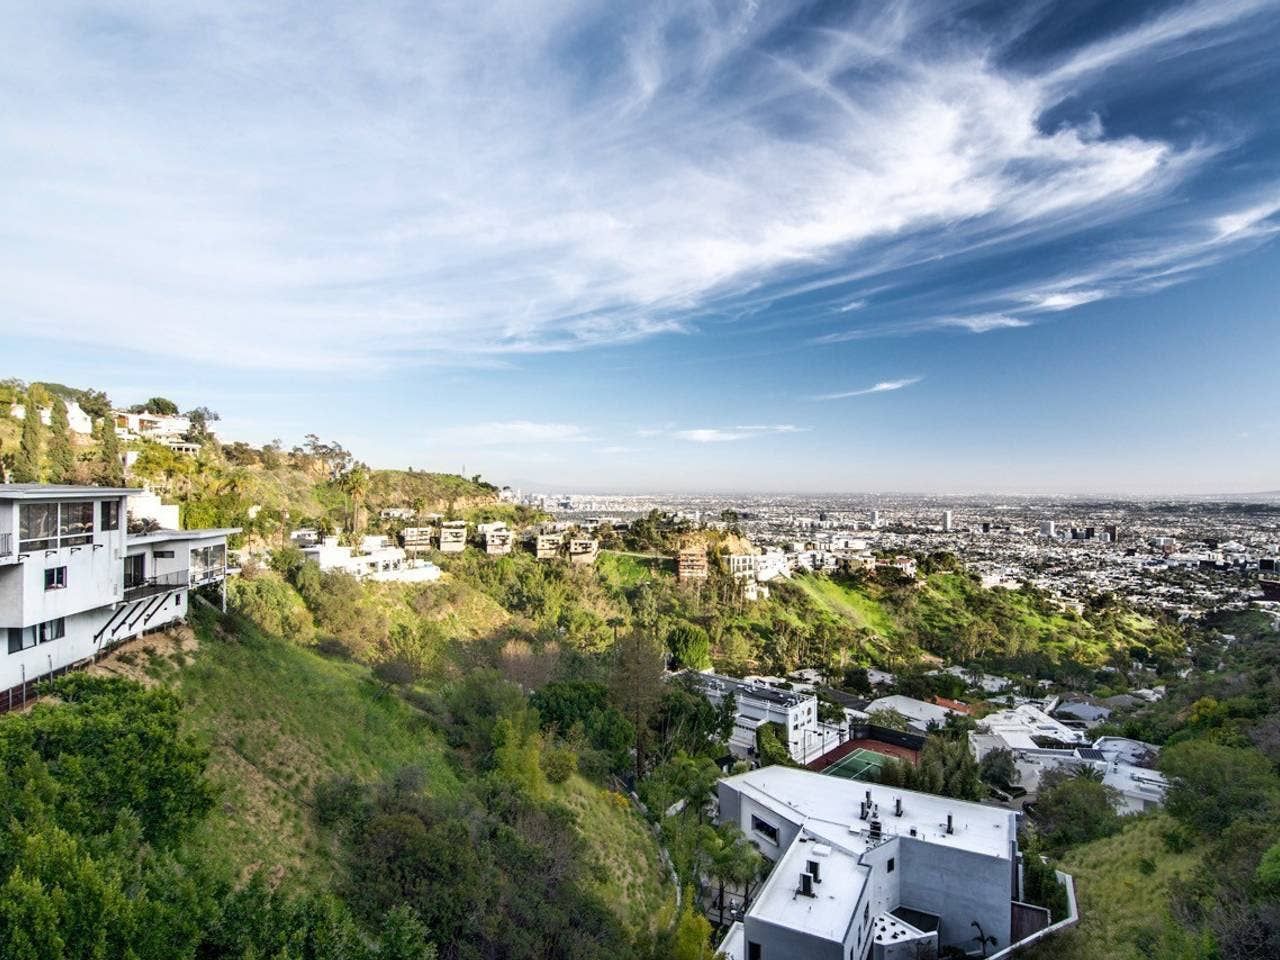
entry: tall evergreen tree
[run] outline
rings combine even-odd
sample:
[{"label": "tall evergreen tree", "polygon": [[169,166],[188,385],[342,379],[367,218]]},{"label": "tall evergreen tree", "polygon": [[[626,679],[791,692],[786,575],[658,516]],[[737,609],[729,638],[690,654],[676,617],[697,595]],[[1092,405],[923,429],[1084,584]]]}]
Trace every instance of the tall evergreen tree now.
[{"label": "tall evergreen tree", "polygon": [[13,467],[13,481],[19,483],[33,483],[40,481],[41,449],[41,423],[39,410],[30,393],[27,398],[20,445]]},{"label": "tall evergreen tree", "polygon": [[49,483],[66,483],[72,481],[74,469],[74,455],[71,442],[67,405],[61,397],[55,397],[52,406],[49,440],[47,448],[47,470]]},{"label": "tall evergreen tree", "polygon": [[114,425],[109,417],[99,419],[96,425],[98,448],[98,461],[94,479],[101,486],[122,486],[124,482],[124,472],[120,454],[118,439],[116,435]]}]

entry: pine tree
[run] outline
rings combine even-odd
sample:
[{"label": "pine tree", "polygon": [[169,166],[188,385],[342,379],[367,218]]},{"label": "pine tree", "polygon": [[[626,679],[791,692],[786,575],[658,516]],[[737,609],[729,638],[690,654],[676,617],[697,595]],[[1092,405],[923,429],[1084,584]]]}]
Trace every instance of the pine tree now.
[{"label": "pine tree", "polygon": [[47,456],[48,481],[52,483],[66,483],[72,480],[74,468],[74,454],[72,449],[67,407],[62,397],[55,397],[53,402]]},{"label": "pine tree", "polygon": [[17,483],[34,483],[40,480],[41,441],[41,429],[40,412],[29,393],[25,407],[25,412],[19,450],[15,459],[13,469],[13,480]]},{"label": "pine tree", "polygon": [[98,485],[120,487],[124,482],[124,473],[120,455],[119,446],[113,423],[108,416],[98,420],[96,427],[98,447],[98,462],[94,478]]}]

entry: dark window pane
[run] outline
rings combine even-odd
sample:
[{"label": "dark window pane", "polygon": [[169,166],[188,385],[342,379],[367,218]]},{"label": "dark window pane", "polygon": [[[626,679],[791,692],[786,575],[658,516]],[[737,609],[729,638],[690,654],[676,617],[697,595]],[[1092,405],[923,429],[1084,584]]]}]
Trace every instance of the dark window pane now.
[{"label": "dark window pane", "polygon": [[113,531],[119,529],[120,506],[119,501],[101,501],[101,520],[100,529],[104,531]]},{"label": "dark window pane", "polygon": [[33,503],[19,505],[19,531],[20,549],[25,550],[47,549],[56,545],[57,523],[58,510],[56,504]]},{"label": "dark window pane", "polygon": [[94,505],[92,501],[78,501],[61,504],[61,518],[59,530],[62,546],[68,546],[91,542],[94,528]]}]

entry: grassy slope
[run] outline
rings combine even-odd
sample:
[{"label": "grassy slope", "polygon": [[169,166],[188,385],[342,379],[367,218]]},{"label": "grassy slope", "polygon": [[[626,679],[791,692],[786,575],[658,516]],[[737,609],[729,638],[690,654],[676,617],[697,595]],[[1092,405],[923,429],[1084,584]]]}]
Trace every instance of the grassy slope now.
[{"label": "grassy slope", "polygon": [[334,848],[317,831],[309,810],[315,784],[339,773],[370,780],[412,763],[427,770],[428,789],[451,792],[458,784],[445,760],[443,750],[416,712],[397,697],[381,695],[364,667],[328,660],[308,650],[262,635],[244,621],[237,621],[234,635],[219,629],[215,617],[199,612],[195,625],[202,644],[194,664],[183,671],[176,682],[189,706],[190,726],[212,746],[211,776],[224,790],[223,798],[197,840],[203,853],[235,875],[257,864],[275,872],[288,871],[303,885],[327,885],[335,864]]},{"label": "grassy slope", "polygon": [[597,567],[600,577],[612,587],[624,589],[636,586],[644,581],[664,576],[674,576],[675,563],[672,558],[661,556],[650,556],[637,553],[614,551],[601,551],[597,559]]},{"label": "grassy slope", "polygon": [[898,633],[899,627],[888,608],[875,595],[873,587],[857,589],[848,584],[821,577],[800,576],[793,579],[820,607],[837,616],[852,622],[855,626],[864,627],[881,636],[892,637]]},{"label": "grassy slope", "polygon": [[[317,829],[310,811],[314,785],[340,773],[371,782],[409,764],[426,769],[427,790],[448,794],[461,788],[442,745],[418,712],[396,696],[384,696],[363,667],[333,660],[261,633],[241,619],[227,620],[228,631],[210,611],[196,610],[193,623],[201,643],[193,663],[179,672],[170,668],[166,679],[177,685],[188,705],[189,724],[212,748],[211,778],[224,790],[219,804],[194,841],[200,853],[236,877],[258,866],[298,887],[325,888],[340,868],[340,851],[333,840]],[[596,890],[632,930],[647,926],[673,897],[653,839],[635,812],[615,794],[577,776],[552,790],[552,797],[572,809],[593,856]],[[491,604],[484,596],[472,591],[468,598]]]},{"label": "grassy slope", "polygon": [[[1160,836],[1173,822],[1163,814],[1132,819],[1120,834],[1085,845],[1067,853],[1061,868],[1074,876],[1082,919],[1075,929],[1055,937],[1027,955],[1030,960],[1094,960],[1103,956],[1111,960],[1144,960],[1135,940],[1140,931],[1159,929],[1168,911],[1170,879],[1187,874],[1199,858],[1199,852],[1171,853]],[[1154,865],[1154,871],[1145,875],[1138,864],[1145,858]]]},{"label": "grassy slope", "polygon": [[651,927],[665,907],[674,906],[674,892],[667,873],[660,860],[656,844],[646,825],[621,794],[599,788],[575,774],[568,782],[551,786],[552,797],[574,811],[580,829],[592,854],[595,891],[605,903],[615,906],[623,923],[633,932]]}]

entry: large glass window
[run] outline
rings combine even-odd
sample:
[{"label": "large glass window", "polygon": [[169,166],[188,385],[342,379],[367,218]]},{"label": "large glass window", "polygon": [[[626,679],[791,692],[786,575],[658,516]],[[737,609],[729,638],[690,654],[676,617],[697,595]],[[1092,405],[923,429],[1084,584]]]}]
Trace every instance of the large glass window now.
[{"label": "large glass window", "polygon": [[12,654],[35,646],[37,642],[38,628],[34,626],[25,628],[8,628],[8,652]]},{"label": "large glass window", "polygon": [[19,505],[19,549],[24,552],[28,551],[55,548],[57,544],[58,508],[57,503],[31,503]]},{"label": "large glass window", "polygon": [[136,554],[125,557],[123,584],[126,590],[139,585],[145,580],[145,554]]},{"label": "large glass window", "polygon": [[74,501],[63,503],[25,503],[19,505],[19,551],[26,552],[87,544],[93,540],[95,507],[93,501]]},{"label": "large glass window", "polygon": [[226,551],[225,544],[215,544],[209,546],[191,549],[190,560],[191,581],[199,582],[208,577],[218,577],[222,575],[226,562]]},{"label": "large glass window", "polygon": [[62,546],[77,545],[91,542],[94,530],[94,501],[81,501],[79,502],[65,502],[60,505],[61,514],[59,533]]},{"label": "large glass window", "polygon": [[117,500],[106,500],[101,502],[101,518],[100,529],[104,531],[114,531],[119,529],[120,521],[120,502]]},{"label": "large glass window", "polygon": [[63,638],[65,635],[65,618],[59,618],[48,621],[39,625],[39,642],[43,643]]}]

